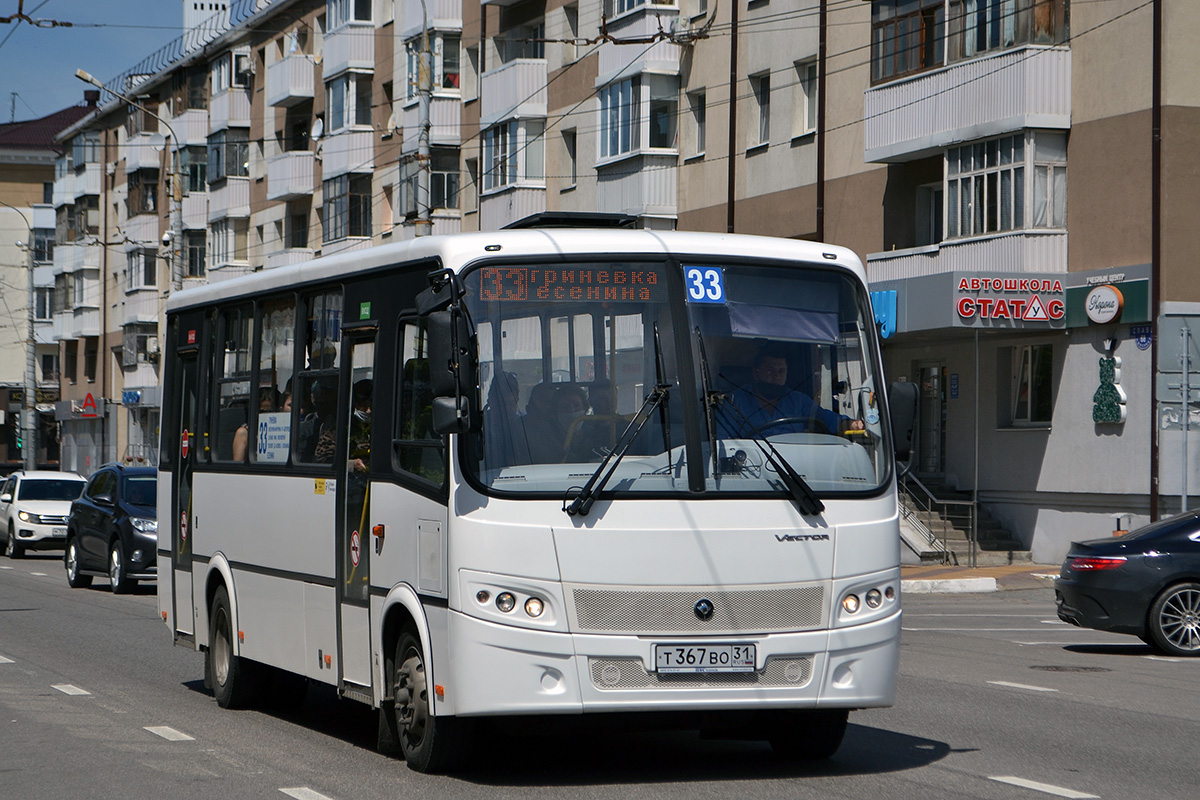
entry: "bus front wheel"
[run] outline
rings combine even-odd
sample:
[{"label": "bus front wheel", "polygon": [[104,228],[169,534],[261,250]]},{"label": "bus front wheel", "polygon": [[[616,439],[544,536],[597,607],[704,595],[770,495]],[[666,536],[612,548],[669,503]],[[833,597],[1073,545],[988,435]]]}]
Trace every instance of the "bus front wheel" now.
[{"label": "bus front wheel", "polygon": [[238,708],[248,705],[253,695],[251,664],[234,654],[232,618],[227,590],[222,586],[217,589],[213,599],[209,619],[210,629],[208,657],[211,683],[215,698],[221,708]]},{"label": "bus front wheel", "polygon": [[460,738],[459,721],[450,716],[434,716],[430,700],[425,658],[419,637],[411,628],[406,628],[399,637],[394,664],[394,710],[398,744],[410,768],[423,773],[441,772],[451,767]]},{"label": "bus front wheel", "polygon": [[846,731],[849,713],[847,709],[818,709],[781,712],[774,722],[768,740],[776,756],[786,761],[816,761],[831,758],[841,745]]}]

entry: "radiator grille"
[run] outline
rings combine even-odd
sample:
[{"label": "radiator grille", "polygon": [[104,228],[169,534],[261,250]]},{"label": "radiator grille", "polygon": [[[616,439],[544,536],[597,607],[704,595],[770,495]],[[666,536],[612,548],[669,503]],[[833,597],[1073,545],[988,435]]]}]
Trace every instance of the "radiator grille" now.
[{"label": "radiator grille", "polygon": [[[637,633],[643,634],[716,633],[761,633],[804,630],[821,627],[825,620],[825,593],[823,585],[811,584],[781,588],[710,591],[700,588],[655,590],[576,587],[572,593],[576,629],[582,632]],[[695,614],[695,604],[703,597],[713,605],[712,617],[703,621]]]},{"label": "radiator grille", "polygon": [[641,658],[589,658],[589,669],[593,685],[599,690],[620,690],[658,688],[699,688],[745,686],[788,687],[799,688],[808,684],[812,676],[813,660],[811,656],[773,656],[768,658],[761,671],[749,673],[661,673],[647,672]]}]

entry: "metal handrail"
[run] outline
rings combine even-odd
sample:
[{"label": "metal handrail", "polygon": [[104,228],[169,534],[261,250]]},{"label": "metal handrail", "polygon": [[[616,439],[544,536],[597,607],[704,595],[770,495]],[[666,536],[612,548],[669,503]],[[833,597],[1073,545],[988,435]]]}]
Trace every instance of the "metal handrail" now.
[{"label": "metal handrail", "polygon": [[[935,513],[941,521],[941,533],[940,542],[945,559],[956,558],[948,544],[949,531],[953,528],[952,520],[959,519],[966,523],[968,547],[968,567],[977,567],[978,536],[977,525],[977,504],[972,500],[954,500],[939,498],[913,474],[909,473],[901,477],[901,486],[904,494],[919,510],[925,512],[931,520]],[[965,519],[963,514],[951,510],[955,508],[966,508]],[[915,485],[919,489],[919,493],[914,491],[911,485]],[[937,534],[930,529],[931,534],[936,538]]]}]

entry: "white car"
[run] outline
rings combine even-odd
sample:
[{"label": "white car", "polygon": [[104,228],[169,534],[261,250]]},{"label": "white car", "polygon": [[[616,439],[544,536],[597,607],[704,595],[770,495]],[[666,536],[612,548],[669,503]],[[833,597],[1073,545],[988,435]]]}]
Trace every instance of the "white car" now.
[{"label": "white car", "polygon": [[0,529],[5,537],[5,554],[10,558],[20,558],[27,549],[61,549],[65,546],[68,517],[72,501],[81,494],[87,479],[76,473],[52,471],[17,471],[5,478],[0,486]]}]

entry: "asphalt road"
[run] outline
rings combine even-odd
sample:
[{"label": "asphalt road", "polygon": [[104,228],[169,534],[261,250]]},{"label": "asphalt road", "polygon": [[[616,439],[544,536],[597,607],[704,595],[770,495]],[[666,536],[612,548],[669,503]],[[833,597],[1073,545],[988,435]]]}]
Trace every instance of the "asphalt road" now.
[{"label": "asphalt road", "polygon": [[151,585],[130,596],[113,596],[102,578],[89,590],[69,590],[59,558],[37,556],[19,561],[0,560],[0,800],[11,798],[281,798],[347,800],[378,798],[630,798],[898,798],[902,799],[1095,797],[1193,798],[1200,773],[1193,748],[1200,737],[1200,661],[1161,657],[1138,640],[1075,629],[1056,621],[1050,588],[977,595],[907,595],[898,703],[891,709],[854,712],[844,745],[831,761],[813,766],[781,766],[763,743],[708,740],[686,733],[496,724],[483,736],[473,768],[453,776],[423,776],[374,751],[375,717],[359,704],[339,700],[327,689],[311,689],[302,707],[291,713],[220,710],[202,685],[202,656],[171,645]]}]

